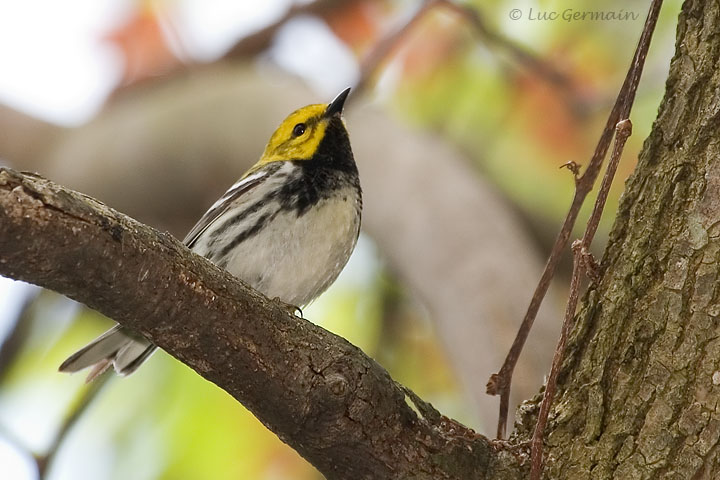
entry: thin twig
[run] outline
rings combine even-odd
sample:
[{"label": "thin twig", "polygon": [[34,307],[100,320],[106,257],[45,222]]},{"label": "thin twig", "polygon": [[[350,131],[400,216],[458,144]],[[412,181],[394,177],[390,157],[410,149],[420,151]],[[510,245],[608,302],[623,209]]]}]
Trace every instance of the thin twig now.
[{"label": "thin twig", "polygon": [[438,8],[443,8],[457,15],[472,27],[473,31],[489,49],[495,48],[506,51],[519,65],[523,66],[561,91],[568,100],[574,112],[580,112],[584,104],[575,90],[571,79],[561,72],[551,64],[534,54],[529,50],[490,28],[477,8],[458,4],[451,0],[425,0],[414,14],[401,26],[378,42],[362,62],[360,70],[360,78],[353,89],[354,95],[367,87],[375,73],[383,63],[395,50],[404,39],[409,31],[428,13]]},{"label": "thin twig", "polygon": [[347,0],[316,0],[309,3],[295,3],[286,11],[284,15],[272,23],[255,32],[248,35],[239,40],[223,57],[223,59],[242,59],[252,57],[265,50],[271,45],[272,41],[279,29],[291,20],[301,15],[317,15],[322,16],[328,12],[341,7],[350,2]]},{"label": "thin twig", "polygon": [[630,108],[628,106],[628,112],[622,112],[624,118],[616,125],[615,142],[609,163],[601,184],[593,211],[589,219],[582,241],[582,246],[586,251],[581,253],[585,255],[591,244],[600,222],[601,216],[609,194],[610,188],[616,172],[623,149],[627,140],[632,133],[632,124],[628,117]]},{"label": "thin twig", "polygon": [[[354,0],[317,0],[307,3],[302,2],[291,5],[281,17],[266,26],[243,37],[237,41],[218,61],[230,61],[245,60],[253,57],[268,49],[271,45],[276,34],[285,24],[302,15],[316,15],[322,17]],[[108,100],[112,101],[130,91],[135,91],[139,88],[146,88],[167,81],[168,75],[161,75],[157,76],[151,76],[118,86],[110,95]],[[178,63],[172,72],[166,72],[176,74],[204,68],[208,65],[196,62],[187,55],[182,55]],[[172,20],[167,22],[171,35],[177,37]],[[173,41],[183,50],[183,39],[174,37]]]},{"label": "thin twig", "polygon": [[33,306],[40,290],[34,289],[30,292],[24,293],[25,297],[23,304],[13,320],[14,322],[5,338],[0,345],[0,384],[3,382],[10,368],[20,353],[29,335],[31,328],[31,323],[33,316]]},{"label": "thin twig", "polygon": [[46,480],[51,465],[60,447],[66,438],[72,428],[91,404],[94,399],[106,384],[115,375],[112,373],[106,373],[88,385],[78,401],[63,422],[52,441],[50,446],[44,455],[35,457],[38,473],[39,480]]},{"label": "thin twig", "polygon": [[72,408],[62,423],[45,454],[42,455],[34,454],[30,448],[17,436],[14,433],[0,425],[0,435],[13,445],[18,449],[25,452],[35,460],[39,480],[43,480],[47,478],[50,466],[63,442],[72,428],[91,404],[94,399],[113,375],[107,374],[100,377],[95,381],[88,385],[78,401]]},{"label": "thin twig", "polygon": [[590,162],[582,176],[576,178],[575,193],[568,213],[552,249],[551,253],[516,337],[500,370],[491,376],[487,385],[487,394],[501,396],[497,432],[498,438],[503,438],[505,434],[509,408],[509,399],[513,372],[537,314],[554,274],[561,256],[567,246],[568,241],[581,207],[587,195],[592,189],[610,145],[615,128],[620,120],[627,119],[632,106],[642,70],[662,2],[662,0],[653,0],[633,60]]},{"label": "thin twig", "polygon": [[427,0],[421,5],[408,21],[379,41],[361,63],[360,70],[360,77],[353,89],[353,95],[355,99],[360,92],[366,89],[375,73],[383,63],[398,46],[410,30],[431,10],[438,4],[438,0]]},{"label": "thin twig", "polygon": [[557,387],[557,380],[569,333],[574,323],[574,317],[577,306],[581,276],[583,272],[587,271],[587,262],[582,260],[590,255],[588,251],[600,221],[610,188],[626,142],[631,133],[631,124],[629,119],[623,119],[617,124],[614,148],[592,213],[582,239],[574,242],[572,246],[573,256],[573,267],[568,301],[560,337],[554,355],[550,374],[548,378],[537,421],[531,441],[531,480],[540,480],[543,467],[543,440],[550,407]]},{"label": "thin twig", "polygon": [[490,49],[495,48],[505,52],[516,62],[527,69],[538,77],[544,80],[560,92],[574,114],[581,115],[587,110],[587,102],[583,100],[571,78],[559,70],[550,62],[538,56],[525,47],[514,42],[509,38],[497,31],[490,28],[476,6],[471,6],[457,3],[451,0],[438,0],[438,3],[459,15],[471,25],[474,31]]}]

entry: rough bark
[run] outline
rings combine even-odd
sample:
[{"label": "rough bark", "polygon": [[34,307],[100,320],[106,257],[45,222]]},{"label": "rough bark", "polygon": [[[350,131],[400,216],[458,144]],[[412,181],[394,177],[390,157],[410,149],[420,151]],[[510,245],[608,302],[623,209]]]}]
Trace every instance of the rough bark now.
[{"label": "rough bark", "polygon": [[[429,312],[456,372],[469,394],[481,431],[494,432],[496,399],[485,394],[485,380],[502,361],[542,269],[542,259],[511,205],[468,166],[469,160],[437,136],[409,128],[378,109],[358,100],[347,106],[346,118],[364,192],[363,232],[371,237],[390,269]],[[181,237],[225,189],[260,157],[262,147],[281,117],[304,103],[324,101],[299,81],[280,71],[260,72],[249,65],[214,64],[160,83],[120,94],[89,124],[61,131],[44,155],[8,156],[13,168],[37,171],[59,183],[95,197],[149,225],[168,229]],[[515,373],[513,405],[537,391],[548,365],[561,314],[558,302],[546,301],[532,336],[535,348],[529,349]],[[7,141],[24,134],[8,130]],[[506,292],[513,292],[518,301],[508,301]],[[0,157],[3,151],[3,131],[0,127]],[[20,144],[10,151],[24,152]]]},{"label": "rough bark", "polygon": [[[141,332],[244,403],[271,429],[331,478],[477,478],[520,479],[527,473],[525,453],[507,444],[493,443],[440,416],[419,400],[413,403],[385,371],[347,342],[303,320],[294,318],[201,258],[192,255],[168,235],[162,235],[87,198],[42,180],[5,171],[0,176],[0,273],[47,286],[86,303]],[[588,291],[568,348],[546,438],[546,479],[711,479],[720,476],[720,217],[720,4],[688,0],[680,16],[677,46],[659,116],[627,187],[600,271],[600,281]],[[537,399],[526,405],[514,438],[520,442],[530,437]]]},{"label": "rough bark", "polygon": [[89,198],[36,176],[0,168],[0,274],[41,285],[74,298],[141,333],[236,398],[276,434],[320,470],[329,479],[462,479],[515,478],[519,469],[511,454],[497,455],[495,446],[487,439],[443,416],[392,380],[385,370],[347,341],[303,319],[297,318],[206,260],[190,252],[172,236],[155,231]]},{"label": "rough bark", "polygon": [[[563,367],[560,388],[546,440],[546,479],[708,479],[720,477],[720,291],[720,143],[717,138],[720,115],[720,7],[717,2],[686,1],[679,20],[677,48],[658,117],[626,189],[602,264],[602,280],[587,292]],[[533,425],[530,405],[521,432]]]}]

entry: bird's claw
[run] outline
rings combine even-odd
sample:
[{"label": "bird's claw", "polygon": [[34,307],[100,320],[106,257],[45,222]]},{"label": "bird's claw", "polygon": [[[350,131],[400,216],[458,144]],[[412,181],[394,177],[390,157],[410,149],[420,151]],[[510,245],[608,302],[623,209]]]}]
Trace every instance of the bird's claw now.
[{"label": "bird's claw", "polygon": [[272,300],[277,303],[287,312],[291,314],[300,318],[304,318],[303,316],[303,312],[301,308],[295,305],[285,302],[278,297],[276,297]]}]

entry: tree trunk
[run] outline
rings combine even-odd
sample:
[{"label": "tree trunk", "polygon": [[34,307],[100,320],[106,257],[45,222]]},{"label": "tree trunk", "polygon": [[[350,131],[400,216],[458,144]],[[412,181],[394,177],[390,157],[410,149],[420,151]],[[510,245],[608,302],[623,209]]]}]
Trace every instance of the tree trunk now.
[{"label": "tree trunk", "polygon": [[[720,27],[717,2],[686,1],[679,19],[677,45],[658,118],[640,156],[639,163],[627,185],[602,263],[602,280],[588,291],[568,348],[546,438],[546,479],[707,479],[720,477],[720,409],[720,297],[718,285],[720,248]],[[528,408],[519,433],[526,436],[533,423],[534,411]]]}]

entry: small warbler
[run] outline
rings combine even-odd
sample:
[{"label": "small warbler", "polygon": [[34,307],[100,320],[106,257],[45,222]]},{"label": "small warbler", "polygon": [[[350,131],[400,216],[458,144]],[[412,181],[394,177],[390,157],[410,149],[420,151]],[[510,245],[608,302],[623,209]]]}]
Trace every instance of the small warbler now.
[{"label": "small warbler", "polygon": [[[362,201],[358,173],[351,149],[348,134],[341,116],[344,103],[349,93],[349,88],[342,92],[329,104],[308,105],[290,114],[272,135],[260,160],[218,199],[185,237],[184,244],[194,252],[205,257],[271,298],[276,298],[290,306],[305,306],[330,286],[348,261],[359,235]],[[117,325],[71,356],[60,367],[60,371],[71,373],[94,365],[88,377],[88,382],[112,365],[117,373],[124,375],[132,373],[152,354],[156,347],[142,336]]]}]

